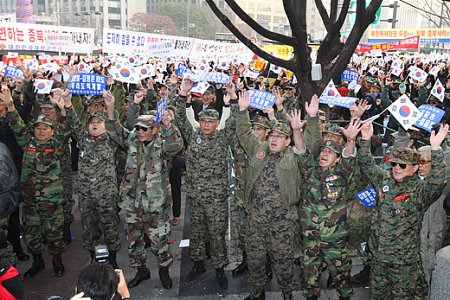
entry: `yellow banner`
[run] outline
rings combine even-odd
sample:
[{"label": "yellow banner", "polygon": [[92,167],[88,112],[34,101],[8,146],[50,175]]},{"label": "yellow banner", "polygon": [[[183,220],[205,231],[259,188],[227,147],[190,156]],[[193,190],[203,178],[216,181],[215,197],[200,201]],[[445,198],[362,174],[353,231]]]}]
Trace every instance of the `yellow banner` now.
[{"label": "yellow banner", "polygon": [[264,51],[273,55],[279,58],[286,59],[286,60],[290,58],[292,53],[293,53],[293,47],[284,45],[265,45],[263,49]]},{"label": "yellow banner", "polygon": [[266,62],[262,60],[255,60],[253,65],[253,69],[256,70],[260,71],[264,70],[264,69]]}]

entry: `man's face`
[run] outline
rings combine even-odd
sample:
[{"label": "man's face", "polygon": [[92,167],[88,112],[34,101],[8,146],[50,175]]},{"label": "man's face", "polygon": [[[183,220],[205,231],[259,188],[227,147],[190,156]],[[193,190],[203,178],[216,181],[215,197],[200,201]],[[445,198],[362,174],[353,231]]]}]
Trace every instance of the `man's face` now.
[{"label": "man's face", "polygon": [[161,86],[159,90],[159,97],[162,98],[163,98],[168,90],[166,86]]},{"label": "man's face", "polygon": [[17,78],[13,81],[15,81],[15,89],[17,90],[21,90],[23,85],[23,80],[18,78]]},{"label": "man's face", "polygon": [[430,174],[432,168],[431,157],[431,152],[429,151],[419,151],[420,155],[420,159],[418,171],[418,174],[422,176],[426,176]]},{"label": "man's face", "polygon": [[339,162],[340,158],[336,153],[327,147],[324,147],[320,153],[319,158],[319,166],[323,169],[327,169],[333,166],[337,163]]},{"label": "man's face", "polygon": [[202,95],[201,100],[204,105],[208,105],[212,103],[214,100],[215,96],[216,95],[210,92],[207,91]]},{"label": "man's face", "polygon": [[268,129],[260,125],[254,124],[253,126],[252,124],[252,129],[253,133],[257,136],[260,141],[264,141],[267,139],[268,133]]},{"label": "man's face", "polygon": [[153,137],[158,131],[159,130],[158,127],[150,127],[148,128],[140,126],[135,126],[136,131],[138,139],[141,142],[151,141]]},{"label": "man's face", "polygon": [[53,135],[53,131],[52,127],[46,124],[39,123],[35,125],[34,130],[35,137],[38,142],[43,143],[47,142]]},{"label": "man's face", "polygon": [[106,132],[105,126],[105,122],[101,119],[96,117],[94,117],[90,120],[89,127],[89,133],[93,136],[98,136]]},{"label": "man's face", "polygon": [[38,72],[35,73],[36,79],[44,79],[43,73],[38,71]]},{"label": "man's face", "polygon": [[88,106],[87,110],[89,113],[96,112],[104,112],[105,110],[105,106],[101,103],[93,103]]},{"label": "man's face", "polygon": [[274,131],[270,133],[268,137],[269,149],[272,153],[276,153],[284,151],[289,145],[291,141],[291,139],[286,135],[280,132]]},{"label": "man's face", "polygon": [[56,112],[54,108],[45,107],[41,109],[41,114],[45,116],[50,118],[52,121],[56,121],[57,117]]},{"label": "man's face", "polygon": [[200,129],[201,133],[206,136],[208,136],[215,132],[219,124],[219,120],[211,119],[200,119],[199,121]]},{"label": "man's face", "polygon": [[343,137],[338,135],[328,133],[324,133],[326,134],[323,134],[323,142],[330,140],[338,144],[338,145],[342,145],[343,141],[344,141]]},{"label": "man's face", "polygon": [[407,164],[403,164],[391,163],[392,167],[392,171],[393,177],[397,182],[401,182],[405,179],[404,178],[409,176],[413,176],[416,171],[417,173],[418,167],[418,165]]},{"label": "man's face", "polygon": [[291,88],[285,88],[285,93],[287,97],[290,97],[294,96],[295,92],[295,89]]}]

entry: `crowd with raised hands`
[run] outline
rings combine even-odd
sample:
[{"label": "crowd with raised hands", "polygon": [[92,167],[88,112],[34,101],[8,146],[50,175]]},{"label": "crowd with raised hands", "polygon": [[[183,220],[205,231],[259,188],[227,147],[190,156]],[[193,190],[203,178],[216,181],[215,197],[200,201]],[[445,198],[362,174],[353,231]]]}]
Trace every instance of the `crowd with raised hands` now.
[{"label": "crowd with raised hands", "polygon": [[[168,63],[156,75],[144,78],[135,83],[127,83],[108,71],[117,62],[92,59],[91,73],[105,75],[106,83],[101,93],[74,94],[70,84],[81,64],[60,65],[56,70],[32,69],[18,62],[22,77],[6,77],[0,73],[0,142],[5,145],[1,162],[10,167],[0,169],[1,186],[2,204],[0,246],[1,260],[13,265],[32,258],[32,266],[23,274],[27,279],[36,276],[46,267],[42,256],[47,244],[55,276],[64,276],[64,253],[72,242],[70,226],[73,222],[74,194],[78,196],[82,227],[82,244],[92,263],[96,262],[96,246],[107,245],[110,269],[101,270],[114,278],[112,269],[118,270],[117,253],[121,248],[121,222],[125,223],[129,263],[136,273],[126,285],[132,289],[151,277],[147,262],[147,247],[157,259],[159,280],[166,290],[173,286],[170,270],[173,258],[170,246],[171,227],[180,225],[182,184],[190,207],[190,232],[189,254],[194,261],[184,281],[193,282],[206,272],[208,258],[214,269],[218,288],[228,290],[227,266],[231,260],[227,251],[227,231],[230,226],[236,229],[231,238],[236,240],[242,255],[238,265],[232,270],[233,277],[249,270],[251,291],[245,299],[265,299],[264,286],[274,273],[284,299],[293,299],[292,291],[300,287],[307,300],[320,297],[319,280],[322,272],[329,272],[328,286],[336,288],[340,300],[353,296],[352,284],[370,283],[370,299],[427,299],[437,250],[449,244],[447,212],[450,213],[446,166],[449,159],[447,114],[450,86],[449,64],[444,56],[386,56],[375,58],[354,55],[347,69],[357,75],[350,81],[330,82],[322,95],[306,99],[297,86],[295,76],[286,71],[276,73],[268,66],[256,76],[250,76],[249,65],[232,63],[225,69],[219,69],[216,62],[209,63],[209,71],[224,74],[217,82],[195,74],[198,66],[186,59],[182,63],[192,72],[178,73],[176,64]],[[272,94],[274,101],[261,108],[251,90],[260,90]],[[364,257],[364,270],[351,278],[353,253]],[[421,111],[424,105],[443,112],[439,119],[430,117]],[[333,107],[323,100],[330,88],[338,90]],[[52,88],[41,93],[35,83],[40,80],[52,80]],[[129,297],[122,273],[117,271],[123,291],[122,300]],[[422,117],[428,120],[427,126],[416,126]],[[82,283],[84,297],[89,293],[88,283]],[[300,269],[300,278],[293,277],[296,264]],[[350,106],[340,104],[341,98],[352,102]],[[26,247],[24,252],[20,239],[21,229]],[[413,109],[418,109],[418,116],[413,119]]]}]

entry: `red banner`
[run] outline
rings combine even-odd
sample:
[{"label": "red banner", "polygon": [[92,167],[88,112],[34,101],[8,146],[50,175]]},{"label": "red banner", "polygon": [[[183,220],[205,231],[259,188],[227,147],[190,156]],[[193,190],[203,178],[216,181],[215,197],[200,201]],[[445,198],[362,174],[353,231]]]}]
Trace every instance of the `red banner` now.
[{"label": "red banner", "polygon": [[414,36],[403,39],[393,42],[378,44],[371,44],[373,45],[365,44],[359,44],[356,49],[356,52],[370,52],[371,50],[375,50],[380,49],[383,51],[402,49],[412,49],[417,50],[419,46],[420,39],[420,35],[415,35],[417,36]]}]

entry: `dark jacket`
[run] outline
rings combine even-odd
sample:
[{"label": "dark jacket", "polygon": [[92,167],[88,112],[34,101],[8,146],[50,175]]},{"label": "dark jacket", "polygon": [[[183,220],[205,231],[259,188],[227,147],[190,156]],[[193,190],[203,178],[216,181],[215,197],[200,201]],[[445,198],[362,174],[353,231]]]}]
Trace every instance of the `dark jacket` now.
[{"label": "dark jacket", "polygon": [[21,197],[21,189],[20,182],[17,170],[14,163],[12,156],[7,146],[0,142],[0,218],[3,218],[9,215],[13,212],[19,204]]}]

